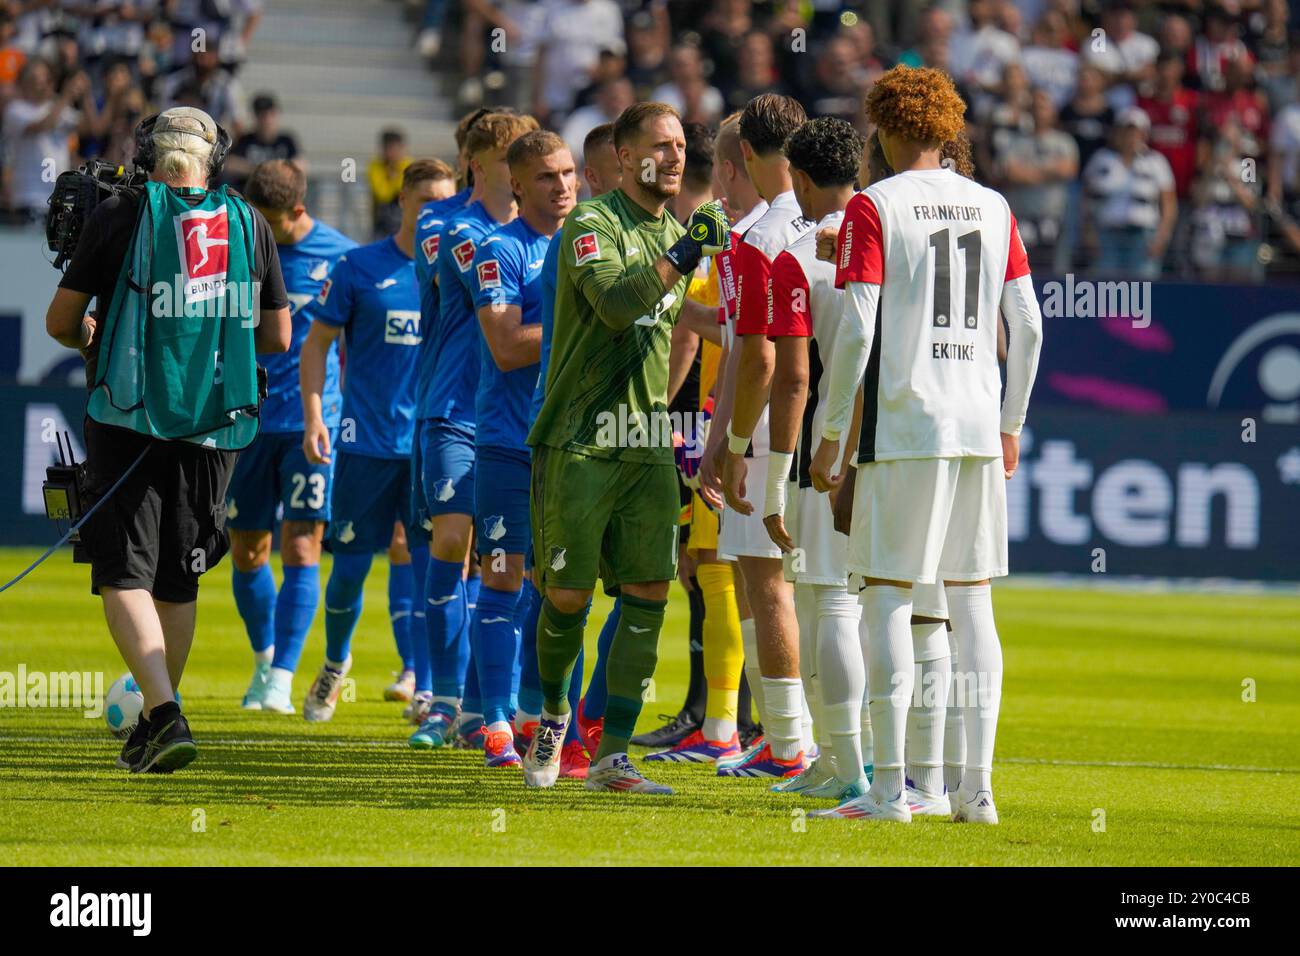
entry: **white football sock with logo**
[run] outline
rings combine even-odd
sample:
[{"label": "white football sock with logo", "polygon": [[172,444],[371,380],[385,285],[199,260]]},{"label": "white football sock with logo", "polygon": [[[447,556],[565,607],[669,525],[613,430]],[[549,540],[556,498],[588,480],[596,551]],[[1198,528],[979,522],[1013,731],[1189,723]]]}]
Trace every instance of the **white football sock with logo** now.
[{"label": "white football sock with logo", "polygon": [[910,622],[912,611],[911,588],[873,585],[865,589],[863,601],[864,610],[860,634],[865,647],[871,720],[875,737],[875,764],[871,795],[882,802],[892,802],[900,797],[904,783],[906,723],[913,690],[914,666]]},{"label": "white football sock with logo", "polygon": [[914,672],[915,688],[908,718],[906,751],[907,759],[907,775],[916,789],[935,797],[943,794],[943,740],[946,699],[951,679],[951,664],[946,629],[942,622],[912,624],[911,629],[915,667]]},{"label": "white football sock with logo", "polygon": [[990,585],[946,587],[951,622],[958,647],[958,665],[954,671],[955,698],[962,710],[966,744],[966,758],[963,770],[962,789],[964,793],[991,792],[991,772],[1000,702],[1003,667],[1002,651],[994,620]]}]

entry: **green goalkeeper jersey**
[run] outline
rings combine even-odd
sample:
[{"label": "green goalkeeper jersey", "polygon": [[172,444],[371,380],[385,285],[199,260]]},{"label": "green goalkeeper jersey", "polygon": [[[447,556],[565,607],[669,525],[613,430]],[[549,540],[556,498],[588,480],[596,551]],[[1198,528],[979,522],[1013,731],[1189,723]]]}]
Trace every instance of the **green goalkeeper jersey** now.
[{"label": "green goalkeeper jersey", "polygon": [[618,189],[577,205],[556,240],[561,243],[549,364],[543,403],[527,440],[531,446],[544,445],[592,457],[671,465],[673,461],[672,430],[666,403],[671,332],[682,306],[689,278],[684,276],[666,293],[653,265],[686,230],[666,211],[656,219]]}]

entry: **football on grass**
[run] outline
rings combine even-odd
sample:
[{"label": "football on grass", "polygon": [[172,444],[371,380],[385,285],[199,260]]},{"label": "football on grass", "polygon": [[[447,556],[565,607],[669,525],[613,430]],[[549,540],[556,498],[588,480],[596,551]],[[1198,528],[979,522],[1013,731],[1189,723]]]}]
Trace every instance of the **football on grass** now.
[{"label": "football on grass", "polygon": [[118,738],[126,738],[135,726],[143,709],[143,696],[137,683],[131,674],[127,673],[118,678],[110,687],[105,698],[104,718],[111,732]]}]

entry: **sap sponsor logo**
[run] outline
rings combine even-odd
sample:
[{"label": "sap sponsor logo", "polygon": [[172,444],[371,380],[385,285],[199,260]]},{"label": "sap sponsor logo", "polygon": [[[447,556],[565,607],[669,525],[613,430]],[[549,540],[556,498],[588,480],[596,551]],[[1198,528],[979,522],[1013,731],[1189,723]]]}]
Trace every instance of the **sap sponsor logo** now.
[{"label": "sap sponsor logo", "polygon": [[388,310],[385,319],[385,344],[408,346],[416,346],[420,344],[421,338],[419,325],[420,321],[420,314],[418,310]]},{"label": "sap sponsor logo", "polygon": [[[1191,550],[1222,546],[1234,550],[1253,550],[1259,546],[1261,529],[1260,482],[1251,468],[1241,462],[1181,462],[1173,473],[1154,461],[1132,457],[1101,468],[1077,456],[1076,443],[1067,439],[1045,439],[1032,459],[1025,454],[1033,448],[1033,435],[1026,429],[1022,435],[1022,459],[1017,473],[1007,485],[1008,534],[1011,541],[1027,541],[1035,531],[1054,544],[1076,546],[1102,539],[1124,547],[1153,548],[1171,545]],[[1222,533],[1215,534],[1215,511],[1222,515]]]},{"label": "sap sponsor logo", "polygon": [[152,899],[149,892],[119,893],[82,893],[78,885],[73,885],[68,893],[56,893],[51,898],[50,926],[61,928],[96,927],[129,927],[135,937],[150,936]]}]

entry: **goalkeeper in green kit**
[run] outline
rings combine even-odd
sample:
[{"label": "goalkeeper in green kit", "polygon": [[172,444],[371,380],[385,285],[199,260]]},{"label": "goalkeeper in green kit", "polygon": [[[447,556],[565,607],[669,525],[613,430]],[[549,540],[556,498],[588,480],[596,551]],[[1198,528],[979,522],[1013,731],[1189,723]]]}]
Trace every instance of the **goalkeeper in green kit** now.
[{"label": "goalkeeper in green kit", "polygon": [[576,206],[554,241],[560,243],[552,340],[543,404],[527,441],[532,448],[531,511],[535,584],[544,597],[536,638],[543,703],[542,717],[523,762],[526,785],[548,787],[556,782],[564,733],[572,717],[566,696],[582,641],[586,615],[598,575],[607,591],[621,596],[621,614],[607,660],[608,699],[603,734],[586,782],[587,789],[667,794],[672,790],[646,780],[628,759],[627,747],[641,708],[644,689],[654,672],[669,586],[676,574],[679,498],[667,399],[670,340],[691,274],[702,258],[722,251],[731,228],[719,203],[701,204],[683,228],[664,207],[680,191],[686,142],[678,113],[665,103],[639,103],[626,109],[614,123],[614,143],[623,173],[622,187]]}]

